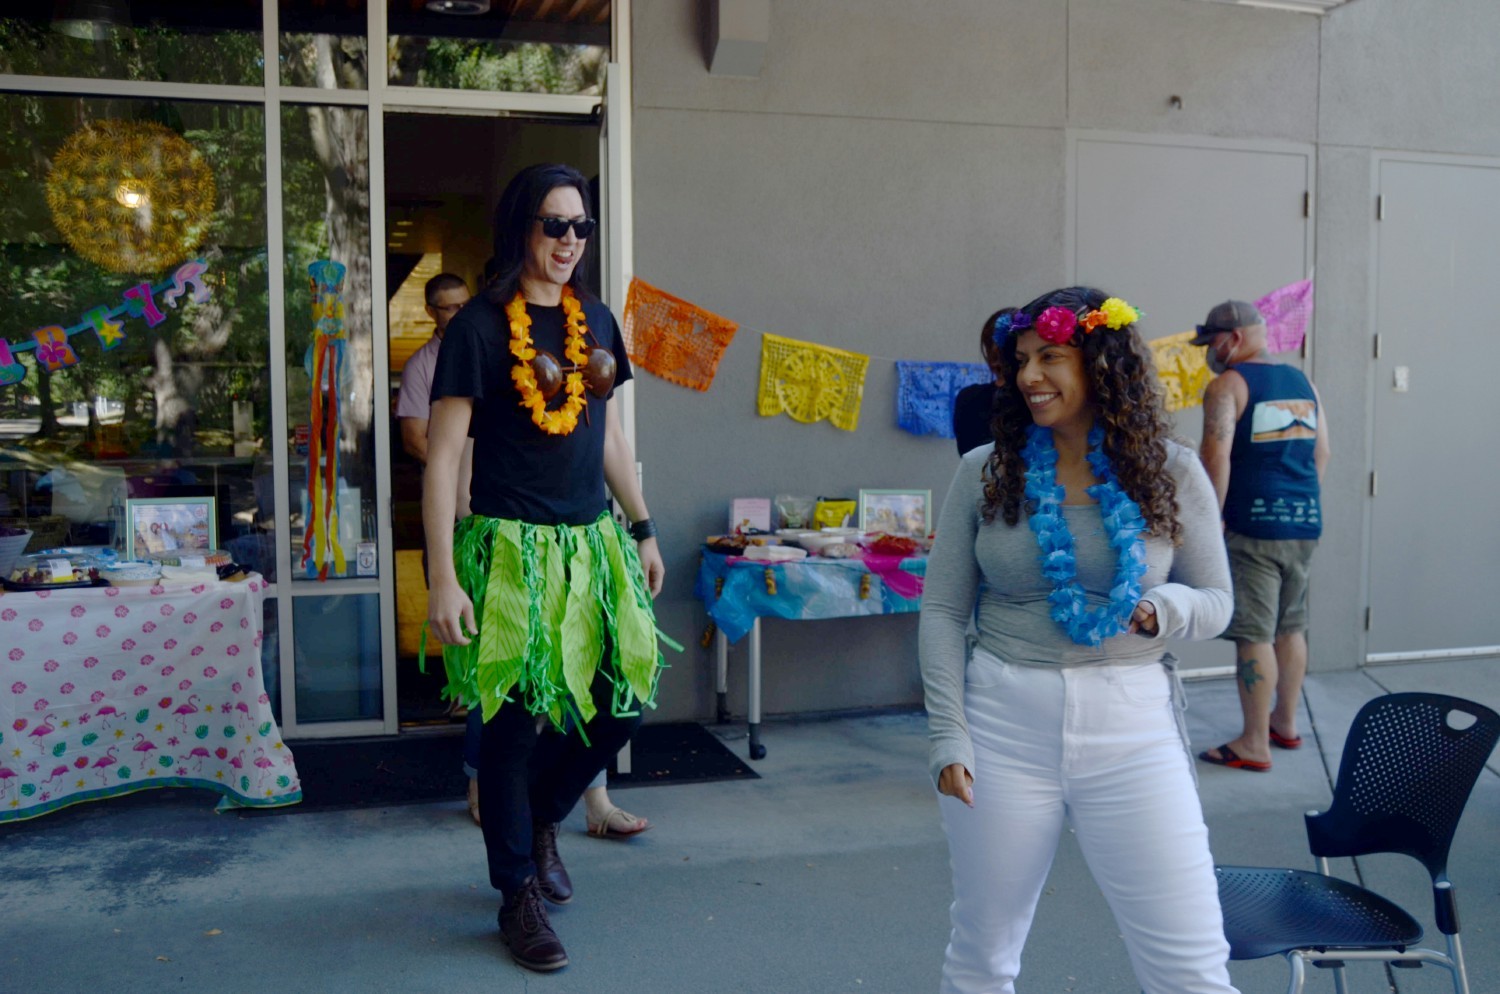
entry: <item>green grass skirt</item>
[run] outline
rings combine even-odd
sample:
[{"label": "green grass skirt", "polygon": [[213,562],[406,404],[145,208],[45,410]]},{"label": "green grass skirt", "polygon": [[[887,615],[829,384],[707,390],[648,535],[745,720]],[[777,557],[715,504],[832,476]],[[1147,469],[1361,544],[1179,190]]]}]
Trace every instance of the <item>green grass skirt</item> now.
[{"label": "green grass skirt", "polygon": [[443,695],[480,709],[487,722],[505,701],[521,700],[530,713],[548,716],[559,729],[571,718],[585,724],[597,713],[590,688],[601,669],[612,687],[611,711],[616,716],[633,715],[644,704],[652,708],[663,663],[649,593],[635,543],[606,512],[590,525],[544,526],[479,515],[466,516],[455,525],[454,557],[457,580],[473,602],[479,631],[466,646],[444,645],[443,658],[448,681]]}]

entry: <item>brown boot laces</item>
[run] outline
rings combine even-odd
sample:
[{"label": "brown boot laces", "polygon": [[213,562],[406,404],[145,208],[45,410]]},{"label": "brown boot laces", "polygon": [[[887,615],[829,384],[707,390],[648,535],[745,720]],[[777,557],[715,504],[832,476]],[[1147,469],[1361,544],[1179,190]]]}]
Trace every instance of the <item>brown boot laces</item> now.
[{"label": "brown boot laces", "polygon": [[520,906],[518,913],[523,934],[530,935],[546,930],[550,931],[550,923],[539,888],[534,880],[526,886],[518,897]]}]

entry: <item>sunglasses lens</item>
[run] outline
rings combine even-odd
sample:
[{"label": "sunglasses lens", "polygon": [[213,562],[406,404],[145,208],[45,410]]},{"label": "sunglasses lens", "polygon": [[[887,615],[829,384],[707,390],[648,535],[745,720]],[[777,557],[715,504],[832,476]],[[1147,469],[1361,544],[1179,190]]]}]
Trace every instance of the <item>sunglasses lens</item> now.
[{"label": "sunglasses lens", "polygon": [[576,220],[554,217],[537,217],[541,224],[544,235],[549,238],[559,239],[564,237],[570,225],[579,239],[587,239],[592,235],[597,225],[597,220],[590,218]]}]

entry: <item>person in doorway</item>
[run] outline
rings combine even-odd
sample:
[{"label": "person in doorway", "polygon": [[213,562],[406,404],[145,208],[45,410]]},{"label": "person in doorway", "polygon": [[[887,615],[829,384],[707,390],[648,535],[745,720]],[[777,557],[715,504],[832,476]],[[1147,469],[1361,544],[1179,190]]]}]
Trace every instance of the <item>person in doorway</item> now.
[{"label": "person in doorway", "polygon": [[1223,637],[1235,642],[1237,685],[1244,721],[1240,736],[1199,755],[1206,763],[1265,773],[1272,768],[1271,746],[1294,750],[1302,745],[1296,714],[1307,665],[1307,595],[1310,561],[1321,532],[1320,485],[1330,452],[1326,419],[1315,385],[1297,368],[1275,362],[1268,351],[1266,324],[1254,305],[1233,299],[1213,307],[1192,342],[1208,346],[1206,361],[1217,375],[1205,392],[1201,458],[1217,493],[1234,586],[1234,615]]},{"label": "person in doorway", "polygon": [[[1134,308],[1091,287],[1048,292],[1003,320],[994,442],[965,454],[948,494],[928,564],[919,628],[919,652],[930,731],[930,762],[950,851],[954,896],[941,988],[944,994],[1013,994],[1023,948],[1066,817],[1114,914],[1141,988],[1153,994],[1229,994],[1228,954],[1210,849],[1181,718],[1179,685],[1165,639],[1216,637],[1230,617],[1229,573],[1211,484],[1192,451],[1171,441]],[[973,617],[978,643],[967,653],[966,631]]]},{"label": "person in doorway", "polygon": [[[581,262],[594,227],[586,180],[570,166],[543,163],[521,171],[506,187],[494,216],[496,278],[447,328],[434,375],[423,510],[430,562],[429,622],[444,649],[449,691],[485,717],[480,740],[479,801],[491,883],[504,896],[498,919],[502,938],[518,964],[542,972],[567,966],[568,958],[542,903],[567,904],[574,890],[557,848],[557,827],[593,779],[639,725],[641,708],[653,701],[661,663],[651,604],[665,571],[612,390],[632,375],[619,329],[608,309],[582,291]],[[470,515],[453,525],[462,458],[467,439],[473,443]],[[607,514],[607,487],[633,523],[627,532]]]},{"label": "person in doorway", "polygon": [[[997,390],[996,382],[972,384],[961,389],[954,398],[953,429],[959,454],[963,454],[979,446],[992,441],[991,424],[994,398]],[[1016,308],[1004,308],[991,315],[981,328],[980,344],[982,358],[993,374],[998,377],[997,352],[1000,345],[996,343],[997,329],[1003,319],[1015,313]]]},{"label": "person in doorway", "polygon": [[434,322],[434,331],[429,340],[410,356],[403,367],[395,414],[399,421],[403,449],[425,466],[427,459],[427,433],[430,415],[430,392],[438,353],[448,325],[470,299],[468,285],[460,276],[444,272],[429,279],[424,286],[425,310]]}]

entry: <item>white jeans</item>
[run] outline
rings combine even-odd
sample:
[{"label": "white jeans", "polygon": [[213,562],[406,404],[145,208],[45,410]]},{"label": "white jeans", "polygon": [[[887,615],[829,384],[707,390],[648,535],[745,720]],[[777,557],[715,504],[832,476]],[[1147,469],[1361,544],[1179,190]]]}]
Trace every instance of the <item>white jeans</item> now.
[{"label": "white jeans", "polygon": [[[953,872],[952,929],[940,986],[943,994],[1014,994],[1022,948],[1055,853],[1065,815],[1072,824],[1091,872],[1107,899],[1126,944],[1138,982],[1148,994],[1233,994],[1227,970],[1228,953],[1207,835],[1186,752],[1172,710],[1170,677],[1162,664],[1047,669],[1008,664],[977,648],[966,672],[965,709],[975,753],[974,809],[947,795],[939,798]],[[1079,933],[1079,942],[1098,938]]]}]

